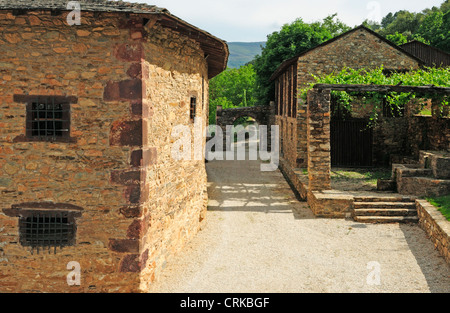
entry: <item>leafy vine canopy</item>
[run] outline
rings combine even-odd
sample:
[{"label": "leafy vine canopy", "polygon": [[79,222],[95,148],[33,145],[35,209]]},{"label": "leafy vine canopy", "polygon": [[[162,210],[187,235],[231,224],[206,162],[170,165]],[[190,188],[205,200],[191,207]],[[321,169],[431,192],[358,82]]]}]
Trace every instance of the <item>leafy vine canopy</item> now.
[{"label": "leafy vine canopy", "polygon": [[[413,70],[405,72],[387,72],[382,65],[381,67],[369,70],[365,69],[359,69],[345,68],[338,72],[334,72],[328,75],[318,76],[311,74],[315,80],[306,87],[300,91],[300,97],[305,101],[308,90],[312,89],[315,84],[339,84],[343,85],[347,84],[362,85],[388,85],[421,86],[450,87],[450,67],[444,68],[439,68],[431,67]],[[392,110],[399,111],[414,99],[417,99],[416,113],[421,111],[427,103],[426,100],[431,99],[433,104],[437,106],[436,114],[441,117],[447,115],[449,110],[449,101],[448,96],[440,96],[433,93],[417,95],[413,93],[405,93],[391,92],[387,94],[378,92],[368,92],[363,94],[340,91],[332,91],[332,97],[337,105],[350,112],[352,111],[352,105],[356,102],[357,98],[365,103],[370,103],[373,108],[370,117],[370,124],[376,124],[379,113],[382,108],[383,103],[389,103]]]}]

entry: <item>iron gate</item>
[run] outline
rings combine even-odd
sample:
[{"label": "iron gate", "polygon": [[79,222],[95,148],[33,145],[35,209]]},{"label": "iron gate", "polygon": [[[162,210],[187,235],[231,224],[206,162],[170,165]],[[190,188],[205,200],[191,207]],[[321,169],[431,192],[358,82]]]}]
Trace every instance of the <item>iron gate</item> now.
[{"label": "iron gate", "polygon": [[373,135],[372,128],[367,127],[368,121],[364,119],[347,119],[349,120],[332,119],[330,123],[331,158],[332,166],[349,167],[367,167],[372,166],[372,155]]}]

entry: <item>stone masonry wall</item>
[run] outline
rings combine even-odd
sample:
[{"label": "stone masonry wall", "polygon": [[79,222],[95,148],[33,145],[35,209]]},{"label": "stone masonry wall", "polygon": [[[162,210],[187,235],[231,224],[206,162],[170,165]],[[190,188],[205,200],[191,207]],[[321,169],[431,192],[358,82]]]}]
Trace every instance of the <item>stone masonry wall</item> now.
[{"label": "stone masonry wall", "polygon": [[[0,190],[3,210],[22,203],[38,203],[45,202],[69,204],[83,208],[82,214],[77,220],[76,245],[65,248],[55,254],[41,253],[32,255],[29,249],[20,245],[18,235],[18,218],[9,216],[0,210],[1,255],[0,260],[0,292],[33,291],[68,292],[137,291],[139,276],[122,267],[122,256],[109,248],[111,238],[126,237],[131,222],[122,215],[122,208],[128,206],[129,198],[126,186],[111,180],[111,171],[129,168],[130,146],[110,144],[110,130],[113,123],[131,115],[130,103],[125,99],[112,105],[104,100],[104,90],[108,81],[120,81],[128,79],[127,71],[130,66],[129,62],[118,62],[114,54],[115,45],[130,42],[129,30],[119,26],[119,19],[112,13],[94,17],[93,13],[83,12],[81,26],[67,26],[66,14],[51,16],[50,12],[31,12],[25,15],[14,16],[11,12],[1,11],[0,16],[0,142]],[[14,102],[14,95],[55,95],[76,97],[76,103],[71,104],[71,143],[29,141],[25,140],[25,103]],[[71,261],[78,261],[81,267],[81,286],[69,287],[66,281],[67,265]]]},{"label": "stone masonry wall", "polygon": [[408,155],[418,158],[420,150],[450,150],[450,118],[434,118],[430,116],[412,116],[408,121],[408,135],[406,151]]},{"label": "stone masonry wall", "polygon": [[[301,89],[305,87],[314,80],[311,74],[318,75],[324,75],[339,71],[346,67],[357,69],[366,68],[375,68],[383,65],[385,69],[395,70],[416,68],[419,66],[418,61],[402,53],[377,37],[369,33],[366,29],[360,28],[328,44],[313,50],[299,57],[297,64],[298,70],[298,88]],[[306,121],[306,113],[306,104],[299,101],[298,107],[299,111],[298,121],[299,129],[298,158],[303,160],[305,165],[307,161]]]},{"label": "stone masonry wall", "polygon": [[[201,228],[205,217],[207,206],[207,185],[204,154],[195,155],[194,138],[194,124],[190,119],[190,97],[197,97],[196,119],[201,122],[200,131],[205,134],[208,112],[208,73],[204,54],[196,42],[171,31],[156,26],[148,30],[148,40],[144,45],[145,58],[142,76],[144,84],[143,93],[144,129],[144,155],[143,162],[145,169],[143,177],[144,194],[142,200],[142,218],[145,222],[140,243],[142,259],[141,290],[145,291],[151,282],[158,278],[159,274],[169,261]],[[179,125],[188,126],[191,143],[192,160],[175,160],[172,155],[172,144],[180,138],[171,136],[173,129]],[[205,149],[205,140],[200,140],[200,148]]]},{"label": "stone masonry wall", "polygon": [[429,238],[433,243],[435,247],[444,258],[450,266],[450,222],[445,219],[445,218],[435,207],[425,200],[416,200],[416,204],[419,220],[419,225],[425,232]]},{"label": "stone masonry wall", "polygon": [[[189,98],[195,94],[198,98],[197,114],[204,119],[206,115],[207,65],[199,48],[193,41],[158,27],[150,15],[145,22],[141,15],[113,13],[96,13],[82,12],[81,26],[67,26],[65,13],[54,16],[49,12],[33,12],[15,16],[10,11],[0,11],[0,191],[2,202],[0,213],[0,292],[142,292],[165,265],[167,259],[198,231],[206,206],[206,175],[203,161],[174,162],[170,159],[171,129],[178,123],[187,123],[189,119]],[[24,205],[37,207],[44,202],[48,206],[62,207],[75,206],[82,210],[77,220],[76,244],[53,253],[34,253],[19,244],[18,217],[10,214],[12,206]],[[28,141],[25,135],[25,102],[16,100],[32,95],[71,97],[71,139],[66,142],[50,142]],[[79,262],[81,267],[81,286],[67,286],[67,264],[71,261]]]},{"label": "stone masonry wall", "polygon": [[308,168],[309,181],[308,190],[310,192],[314,191],[331,190],[331,167],[330,124],[330,90],[324,90],[322,91],[313,89],[308,92],[307,128]]}]

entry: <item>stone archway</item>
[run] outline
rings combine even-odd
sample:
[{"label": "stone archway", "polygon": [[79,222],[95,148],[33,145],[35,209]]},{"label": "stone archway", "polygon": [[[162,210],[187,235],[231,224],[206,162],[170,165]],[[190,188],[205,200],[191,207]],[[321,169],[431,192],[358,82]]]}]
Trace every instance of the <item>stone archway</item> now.
[{"label": "stone archway", "polygon": [[[242,117],[249,117],[253,118],[258,125],[263,125],[267,126],[268,132],[267,143],[270,150],[271,141],[270,134],[271,125],[274,125],[274,104],[272,101],[271,104],[262,106],[246,107],[234,108],[228,109],[224,109],[220,106],[217,107],[216,120],[216,125],[222,128],[223,134],[226,134],[226,129],[227,125],[234,125],[235,121]],[[224,135],[224,148],[226,148],[226,139]]]},{"label": "stone archway", "polygon": [[232,125],[238,118],[247,116],[253,118],[260,125],[272,125],[273,111],[273,106],[267,106],[243,107],[240,108],[224,109],[219,105],[217,109],[216,120],[216,124],[224,129],[225,129],[226,125]]}]

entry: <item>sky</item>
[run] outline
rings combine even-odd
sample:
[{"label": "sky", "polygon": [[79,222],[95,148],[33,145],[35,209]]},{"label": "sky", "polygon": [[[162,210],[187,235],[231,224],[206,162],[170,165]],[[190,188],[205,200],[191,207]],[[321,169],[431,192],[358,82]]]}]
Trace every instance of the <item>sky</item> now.
[{"label": "sky", "polygon": [[445,0],[309,0],[129,0],[127,1],[146,3],[167,9],[174,15],[197,27],[202,29],[227,42],[251,42],[266,41],[267,35],[279,30],[284,24],[292,22],[298,18],[302,18],[306,22],[312,22],[321,20],[331,14],[337,13],[340,20],[350,26],[359,26],[365,19],[379,21],[390,12],[394,13],[400,10],[407,10],[413,12],[419,12],[427,8],[440,5]]}]

